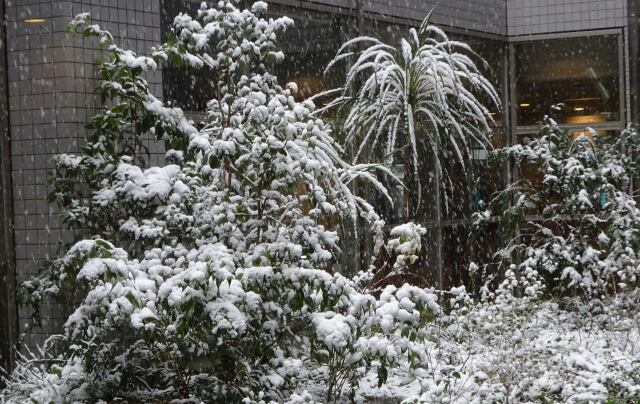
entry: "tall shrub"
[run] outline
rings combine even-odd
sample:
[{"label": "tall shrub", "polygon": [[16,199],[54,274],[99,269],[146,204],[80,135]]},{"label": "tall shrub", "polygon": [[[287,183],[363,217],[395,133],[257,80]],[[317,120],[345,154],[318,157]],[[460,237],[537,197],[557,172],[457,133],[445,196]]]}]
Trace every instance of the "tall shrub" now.
[{"label": "tall shrub", "polygon": [[[52,199],[61,206],[66,223],[85,229],[85,236],[38,276],[24,284],[29,302],[36,306],[46,297],[74,290],[81,298],[45,361],[26,382],[19,373],[10,390],[19,398],[38,401],[157,400],[224,402],[283,400],[307,384],[324,387],[327,402],[349,392],[353,398],[362,375],[374,366],[380,367],[380,384],[386,380],[386,366],[411,353],[405,348],[393,356],[380,347],[380,340],[407,346],[416,326],[440,310],[431,291],[406,286],[385,288],[379,301],[362,291],[367,274],[353,281],[329,272],[338,253],[335,222],[360,218],[378,230],[382,225],[370,204],[350,191],[352,181],[365,181],[387,194],[371,171],[376,166],[347,164],[326,123],[312,115],[314,104],[294,101],[295,86],[281,87],[268,67],[284,58],[275,44],[276,34],[291,24],[290,18],[263,19],[267,4],[257,1],[248,9],[240,9],[235,0],[228,0],[209,8],[204,2],[196,19],[182,13],[175,19],[167,42],[156,47],[148,57],[115,46],[111,34],[90,23],[88,14],[78,15],[69,30],[95,38],[105,53],[98,66],[103,109],[90,123],[87,143],[79,154],[57,156]],[[151,94],[143,73],[173,62],[211,73],[214,93],[201,126],[187,120],[180,109],[170,107]],[[150,167],[143,140],[150,136],[166,145],[166,164]]]},{"label": "tall shrub", "polygon": [[637,131],[631,128],[614,135],[602,135],[588,128],[581,134],[576,135],[563,130],[550,118],[546,118],[540,134],[524,143],[499,151],[504,157],[513,158],[520,171],[530,173],[494,199],[480,216],[486,218],[493,214],[502,214],[504,219],[505,242],[497,256],[504,269],[512,264],[522,276],[539,276],[548,293],[563,293],[572,292],[594,298],[638,284],[638,250],[640,246],[640,211],[631,192],[631,182],[637,174]]},{"label": "tall shrub", "polygon": [[[418,29],[410,28],[408,37],[401,39],[399,46],[395,47],[372,37],[359,37],[345,43],[327,69],[351,60],[343,87],[336,90],[340,95],[324,108],[346,108],[345,130],[348,142],[353,142],[355,146],[353,161],[384,161],[389,167],[401,161],[405,167],[405,182],[411,195],[406,199],[415,201],[405,206],[409,218],[413,217],[419,208],[425,181],[424,167],[432,171],[437,182],[453,174],[445,172],[447,165],[442,163],[452,159],[464,169],[471,167],[472,148],[489,148],[490,125],[492,120],[483,100],[499,105],[498,97],[492,85],[480,72],[474,61],[477,57],[468,45],[460,41],[450,40],[442,30],[431,24],[428,15]],[[425,161],[433,162],[430,167]]]}]

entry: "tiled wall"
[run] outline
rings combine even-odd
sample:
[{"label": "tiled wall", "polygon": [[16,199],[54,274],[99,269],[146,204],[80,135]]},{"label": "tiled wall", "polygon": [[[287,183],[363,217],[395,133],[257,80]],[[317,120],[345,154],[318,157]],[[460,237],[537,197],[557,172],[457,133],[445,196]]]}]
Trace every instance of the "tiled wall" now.
[{"label": "tiled wall", "polygon": [[570,31],[600,29],[604,28],[623,27],[627,25],[627,0],[507,0],[508,24],[508,34],[512,36]]},{"label": "tiled wall", "polygon": [[[94,61],[98,53],[93,40],[65,34],[64,29],[73,16],[85,11],[91,13],[95,22],[103,25],[115,34],[117,43],[134,50],[145,50],[160,40],[159,0],[95,0],[73,1],[37,0],[4,0],[6,5],[9,94],[13,195],[15,222],[16,272],[19,280],[35,273],[45,261],[58,255],[62,246],[73,240],[73,233],[65,229],[58,216],[55,207],[47,203],[48,188],[47,179],[52,167],[51,159],[56,153],[77,152],[85,134],[84,124],[94,113],[98,102],[93,93],[96,85]],[[29,345],[42,342],[49,333],[60,329],[65,317],[65,307],[60,305],[48,305],[43,308],[44,326],[25,341]],[[161,95],[161,74],[157,72],[147,76],[156,94]],[[24,326],[29,310],[22,308],[19,312],[20,327]],[[42,18],[46,22],[34,24],[24,23],[28,18]]]},{"label": "tiled wall", "polygon": [[[627,26],[627,0],[450,0],[446,1],[422,0],[364,0],[364,6],[367,11],[397,17],[416,20],[421,20],[430,10],[434,9],[433,22],[457,28],[510,36],[597,29]],[[354,9],[356,0],[315,0],[316,3],[345,7]],[[280,2],[303,4],[306,1],[276,0]]]},{"label": "tiled wall", "polygon": [[[433,22],[461,29],[484,32],[502,35],[506,35],[506,13],[505,0],[449,0],[445,1],[437,0],[363,0],[364,8],[366,12],[384,15],[411,20],[421,21],[433,10]],[[355,9],[355,0],[316,0],[312,2],[333,6],[343,7],[349,9]],[[304,5],[310,1],[304,0],[295,1],[289,0],[276,0],[276,2],[293,5]]]},{"label": "tiled wall", "polygon": [[365,0],[365,9],[376,13],[387,14],[403,18],[421,20],[433,10],[433,22],[436,23],[461,29],[506,35],[506,15],[505,0],[459,0],[437,1],[429,0],[425,1],[405,0]]}]

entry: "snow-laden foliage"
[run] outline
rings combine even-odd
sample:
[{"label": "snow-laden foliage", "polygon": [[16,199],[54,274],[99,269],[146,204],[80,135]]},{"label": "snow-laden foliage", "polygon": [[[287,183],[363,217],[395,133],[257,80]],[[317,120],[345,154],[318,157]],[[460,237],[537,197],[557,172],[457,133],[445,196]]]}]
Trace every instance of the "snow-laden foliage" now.
[{"label": "snow-laden foliage", "polygon": [[400,271],[404,270],[408,264],[415,263],[422,251],[422,238],[426,233],[426,229],[420,225],[411,222],[406,224],[394,227],[390,232],[391,239],[387,243],[388,248],[398,254],[397,261],[394,267],[395,270]]},{"label": "snow-laden foliage", "polygon": [[[539,136],[521,145],[516,145],[500,151],[503,155],[514,159],[521,171],[529,173],[490,203],[489,208],[502,215],[507,235],[505,246],[498,252],[499,261],[506,266],[517,265],[516,273],[524,275],[535,271],[548,292],[561,293],[571,290],[593,297],[638,285],[640,237],[640,211],[630,191],[632,182],[637,174],[637,132],[631,128],[612,136],[602,136],[589,129],[575,137],[560,128],[548,117]],[[484,220],[489,215],[488,211],[478,216]],[[509,205],[505,210],[505,200]]]},{"label": "snow-laden foliage", "polygon": [[[209,402],[238,402],[244,399],[282,400],[302,385],[315,384],[323,399],[331,400],[350,390],[353,396],[363,374],[375,364],[383,370],[412,352],[410,342],[419,325],[440,312],[434,292],[409,286],[385,288],[379,300],[361,291],[362,287],[351,280],[316,269],[259,267],[241,268],[235,266],[233,253],[220,243],[202,245],[195,249],[167,246],[147,250],[142,259],[130,259],[125,251],[104,240],[86,240],[78,243],[62,258],[63,270],[74,287],[90,291],[67,321],[62,343],[65,351],[47,371],[39,371],[40,382],[20,383],[21,375],[15,380],[23,395],[38,402],[112,399],[140,400],[180,398]],[[381,369],[381,382],[387,377]]]},{"label": "snow-laden foliage", "polygon": [[[389,273],[397,274],[419,264],[425,229],[411,222],[392,229],[388,243],[382,243],[382,223],[366,201],[352,192],[353,181],[363,181],[387,194],[371,171],[376,166],[347,164],[327,125],[315,116],[313,103],[294,101],[295,86],[281,87],[269,71],[269,65],[284,58],[275,45],[276,34],[291,23],[288,18],[266,20],[258,16],[267,6],[258,0],[249,10],[239,9],[236,1],[221,1],[212,9],[203,4],[196,18],[177,16],[168,40],[143,57],[115,46],[111,35],[80,14],[70,28],[96,38],[105,51],[99,69],[104,109],[91,121],[88,141],[79,154],[58,156],[52,198],[60,206],[67,222],[88,234],[43,272],[23,285],[29,302],[37,306],[43,298],[76,292],[76,305],[61,334],[51,339],[38,358],[22,358],[0,394],[1,402],[232,402],[261,403],[364,402],[375,397],[433,403],[574,402],[639,399],[638,292],[626,292],[593,306],[577,300],[539,301],[547,285],[528,255],[528,265],[512,265],[498,291],[484,290],[484,301],[472,302],[462,286],[447,292],[390,282],[373,284],[370,272],[351,279],[330,272],[338,252],[336,227],[340,222],[360,220],[377,230],[373,255],[380,258],[385,250]],[[151,94],[143,73],[169,63],[178,64],[211,75],[213,95],[203,123],[190,122],[181,110],[166,105]],[[592,164],[598,148],[571,144],[568,152],[579,155],[573,166],[606,179],[604,211],[612,200],[621,199],[621,206],[636,207],[619,192],[628,181],[615,163],[615,157],[600,158],[611,170],[597,171]],[[622,283],[632,263],[633,215],[618,215],[606,234],[612,263],[626,265],[615,281]],[[166,163],[151,167],[144,145],[149,140],[165,142]],[[592,187],[575,199],[594,207]],[[631,145],[636,132],[629,132],[619,141]],[[546,156],[557,154],[555,139]],[[539,150],[543,156],[545,148],[529,146],[522,150]],[[570,176],[563,184],[572,185],[577,180]],[[615,253],[628,251],[624,261]]]},{"label": "snow-laden foliage", "polygon": [[418,200],[423,183],[418,172],[422,160],[435,161],[435,170],[442,172],[448,167],[443,162],[454,159],[465,169],[471,165],[471,148],[488,148],[491,118],[488,110],[482,102],[483,98],[496,105],[500,104],[493,86],[479,71],[474,61],[477,57],[466,43],[449,39],[441,29],[430,24],[427,16],[418,30],[411,28],[407,39],[402,39],[398,48],[371,37],[359,37],[345,43],[327,69],[351,61],[343,88],[334,91],[341,94],[324,108],[348,107],[344,127],[348,141],[356,143],[355,161],[378,161],[382,157],[388,166],[402,161],[410,172],[404,175],[408,185],[417,187]]},{"label": "snow-laden foliage", "polygon": [[[49,397],[54,400],[162,400],[179,399],[214,402],[236,402],[240,400],[283,400],[303,382],[315,380],[327,401],[357,391],[360,375],[372,366],[379,367],[381,383],[386,379],[385,367],[409,353],[414,330],[440,310],[432,290],[409,286],[385,288],[378,299],[363,292],[362,282],[329,273],[339,251],[336,225],[344,221],[367,223],[380,231],[383,226],[369,204],[350,190],[354,181],[363,181],[387,195],[371,170],[377,166],[347,164],[326,123],[313,116],[314,104],[294,101],[295,86],[281,87],[269,71],[270,64],[284,58],[275,45],[276,34],[292,23],[288,18],[266,20],[260,17],[267,5],[256,1],[250,10],[238,9],[235,1],[222,1],[210,9],[204,2],[195,19],[183,14],[176,17],[167,42],[156,47],[148,57],[115,46],[112,36],[81,14],[70,24],[70,30],[96,39],[105,53],[98,66],[103,109],[91,122],[87,142],[79,154],[57,156],[52,196],[70,225],[81,228],[85,237],[36,277],[24,283],[27,301],[36,306],[47,297],[66,297],[72,290],[79,302],[54,350],[62,352],[42,375],[49,393],[27,389],[28,398]],[[143,73],[171,62],[212,75],[213,93],[204,122],[195,125],[180,109],[167,106],[150,92]],[[144,145],[148,140],[165,142],[165,165],[151,167]],[[385,350],[385,340],[399,343],[390,353]]]},{"label": "snow-laden foliage", "polygon": [[424,275],[424,261],[420,258],[424,256],[423,238],[427,230],[421,225],[410,222],[394,227],[390,232],[389,240],[382,246],[374,251],[372,266],[374,274],[367,288],[373,293],[378,293],[388,285],[394,285],[399,286],[405,283],[416,285],[427,286],[427,281]]},{"label": "snow-laden foliage", "polygon": [[[640,319],[638,312],[640,301],[637,291],[605,299],[602,312],[592,313],[589,306],[575,299],[553,301],[514,297],[511,293],[503,290],[503,295],[484,303],[470,304],[443,317],[422,331],[429,336],[423,344],[424,360],[418,380],[402,387],[402,379],[391,380],[384,395],[402,393],[406,403],[634,403],[640,399]],[[513,277],[509,282],[517,282]]]},{"label": "snow-laden foliage", "polygon": [[[134,254],[159,246],[181,244],[190,247],[213,241],[223,243],[233,251],[237,265],[297,265],[321,268],[334,261],[338,239],[332,227],[339,220],[355,220],[359,214],[369,224],[378,219],[366,202],[351,192],[351,182],[364,180],[386,194],[370,171],[376,167],[368,165],[353,166],[344,162],[342,149],[334,140],[329,126],[313,116],[314,104],[294,101],[295,86],[281,87],[268,68],[285,57],[275,46],[276,34],[293,22],[287,18],[265,20],[258,16],[267,5],[257,1],[250,10],[237,9],[234,1],[226,1],[210,9],[204,3],[195,20],[185,14],[176,17],[167,42],[156,47],[150,56],[140,56],[113,45],[111,34],[87,22],[88,15],[80,15],[70,28],[97,39],[106,52],[98,68],[101,80],[99,88],[105,107],[91,122],[87,144],[78,155],[57,156],[52,199],[60,205],[67,223],[114,242]],[[165,105],[151,93],[144,77],[144,71],[157,69],[170,61],[211,77],[212,95],[204,122],[196,124],[186,119],[182,110]],[[149,167],[144,142],[149,134],[166,145],[166,165]]]},{"label": "snow-laden foliage", "polygon": [[[333,402],[326,394],[327,382],[340,387],[342,379],[354,383],[351,398],[358,402],[380,399],[402,400],[406,403],[547,403],[551,402],[586,403],[636,402],[640,397],[640,296],[636,290],[605,298],[599,312],[579,299],[541,300],[535,295],[516,297],[513,291],[522,287],[512,272],[499,289],[480,302],[469,301],[463,289],[451,291],[450,313],[442,313],[434,303],[433,296],[420,289],[387,287],[377,302],[371,296],[359,294],[353,283],[322,271],[276,273],[267,268],[242,279],[239,269],[215,293],[219,296],[233,294],[239,298],[232,306],[240,308],[248,301],[247,287],[280,302],[290,299],[279,296],[265,285],[292,281],[299,286],[309,311],[298,320],[310,322],[299,329],[300,349],[310,345],[309,356],[288,357],[285,350],[273,350],[263,364],[257,361],[245,384],[265,389],[243,402],[267,403],[271,402],[296,403]],[[138,306],[128,315],[122,306],[112,305],[113,311],[104,310],[101,316],[115,318],[116,312],[129,333],[128,340],[139,338],[126,355],[120,356],[114,368],[105,370],[107,377],[127,369],[132,372],[118,382],[132,385],[124,397],[132,399],[142,395],[145,401],[183,395],[172,390],[177,383],[145,378],[145,373],[156,360],[162,364],[155,377],[169,376],[173,368],[190,356],[194,359],[184,372],[173,377],[187,377],[191,402],[200,399],[211,400],[212,391],[198,392],[210,382],[215,389],[224,386],[232,390],[239,386],[214,380],[213,369],[224,374],[225,369],[207,367],[207,361],[217,358],[183,350],[170,360],[148,354],[147,347],[158,353],[162,341],[169,341],[183,348],[190,343],[178,337],[181,332],[191,340],[201,329],[197,323],[188,323],[194,330],[176,329],[170,338],[159,333],[167,311],[158,306],[152,314],[134,315]],[[19,403],[30,399],[37,403],[81,401],[95,401],[93,388],[115,381],[88,372],[80,354],[65,361],[54,359],[22,361],[0,397],[10,403]],[[206,305],[200,309],[214,312],[226,327],[218,332],[227,344],[214,348],[221,353],[228,352],[251,331],[255,319],[244,323],[233,318],[230,307],[224,314]],[[339,301],[329,311],[312,313],[311,309],[318,308],[318,290],[337,281],[343,286],[328,293]],[[126,285],[144,299],[152,289],[149,283],[142,293],[135,281],[116,276],[122,286]],[[419,309],[435,315],[427,322],[417,322]],[[200,292],[207,287],[195,279],[188,284]],[[245,339],[245,359],[256,339]],[[185,279],[174,283],[174,290],[185,290]],[[268,310],[257,310],[262,322],[269,315]],[[135,272],[136,263],[128,262],[126,266]],[[222,299],[216,297],[205,301],[215,304]],[[235,336],[231,331],[244,329],[248,330]],[[106,355],[108,346],[95,352]],[[219,246],[215,253],[224,254],[224,247]],[[349,402],[349,396],[343,396],[338,402]],[[170,352],[171,346],[163,346],[162,352]],[[204,317],[210,326],[214,320]],[[286,316],[296,316],[293,309]],[[291,323],[277,323],[293,328]],[[111,348],[124,350],[122,345]],[[275,327],[269,331],[278,334]]]}]

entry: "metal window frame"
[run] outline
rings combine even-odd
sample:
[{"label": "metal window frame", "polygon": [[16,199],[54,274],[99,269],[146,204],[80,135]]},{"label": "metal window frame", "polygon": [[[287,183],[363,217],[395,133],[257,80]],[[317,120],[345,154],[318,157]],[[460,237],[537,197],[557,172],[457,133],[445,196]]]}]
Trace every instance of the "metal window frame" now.
[{"label": "metal window frame", "polygon": [[511,43],[531,42],[535,41],[559,39],[574,38],[595,36],[614,35],[622,34],[623,29],[621,28],[613,28],[599,29],[585,30],[561,32],[538,34],[534,34],[514,36],[509,36],[507,40]]},{"label": "metal window frame", "polygon": [[[4,25],[0,30],[0,367],[10,371],[15,366],[15,351],[17,343],[17,333],[18,327],[16,299],[16,277],[15,254],[12,195],[10,131],[8,105],[8,80],[6,34],[6,29]],[[0,15],[5,16],[4,2],[0,2]]]},{"label": "metal window frame", "polygon": [[533,42],[548,40],[576,38],[587,38],[597,36],[616,36],[618,45],[619,102],[619,115],[621,119],[617,121],[612,121],[587,125],[573,125],[559,124],[561,128],[567,130],[578,130],[583,129],[587,126],[597,130],[623,130],[627,124],[628,107],[626,94],[627,92],[625,66],[625,47],[624,28],[610,28],[608,29],[577,31],[519,36],[509,37],[508,39],[510,58],[509,70],[510,80],[510,93],[511,99],[510,105],[512,132],[512,142],[516,145],[518,135],[537,133],[540,129],[538,125],[518,125],[517,118],[516,57],[516,45]]},{"label": "metal window frame", "polygon": [[640,42],[638,39],[640,35],[640,0],[628,0],[628,20],[626,29],[627,45],[627,59],[629,62],[629,76],[628,80],[629,86],[629,106],[628,104],[630,122],[640,122],[640,71],[639,67],[640,55]]}]

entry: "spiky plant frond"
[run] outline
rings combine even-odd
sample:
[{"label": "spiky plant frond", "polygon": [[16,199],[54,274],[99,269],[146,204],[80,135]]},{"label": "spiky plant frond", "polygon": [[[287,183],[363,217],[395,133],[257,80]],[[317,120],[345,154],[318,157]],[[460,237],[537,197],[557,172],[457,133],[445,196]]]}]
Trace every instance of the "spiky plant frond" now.
[{"label": "spiky plant frond", "polygon": [[340,94],[324,108],[347,108],[347,113],[344,126],[348,141],[357,145],[353,158],[354,162],[367,161],[382,158],[389,167],[403,147],[410,147],[414,175],[419,189],[418,159],[426,158],[418,152],[423,144],[435,161],[435,168],[441,172],[443,158],[451,154],[464,170],[470,165],[472,147],[489,148],[492,119],[486,106],[481,101],[482,97],[499,106],[498,96],[493,86],[482,74],[474,61],[479,58],[466,43],[449,39],[443,31],[429,23],[429,15],[418,29],[410,29],[408,38],[402,40],[397,48],[370,37],[359,37],[344,43],[327,70],[344,61],[352,61],[343,87],[333,91]]}]

